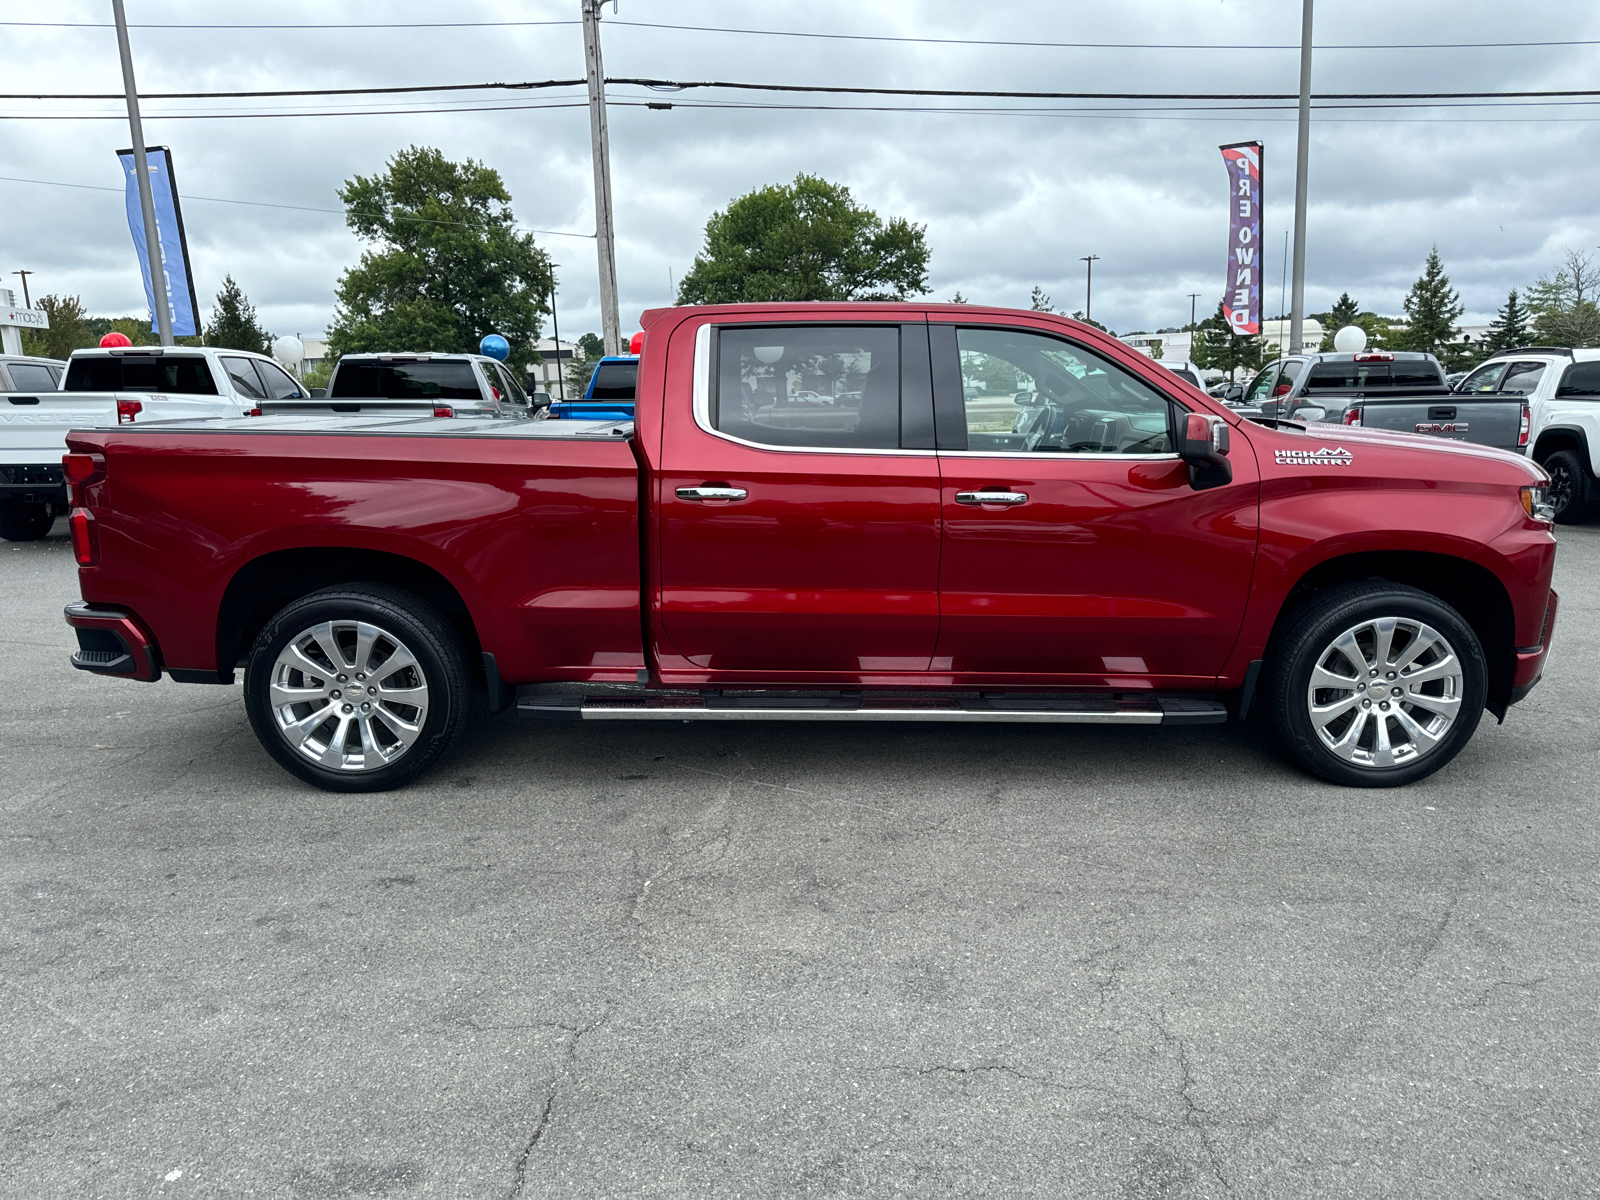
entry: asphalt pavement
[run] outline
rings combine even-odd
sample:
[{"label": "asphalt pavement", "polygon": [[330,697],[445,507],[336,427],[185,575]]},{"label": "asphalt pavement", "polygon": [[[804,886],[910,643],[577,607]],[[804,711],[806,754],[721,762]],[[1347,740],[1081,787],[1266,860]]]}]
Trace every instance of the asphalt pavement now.
[{"label": "asphalt pavement", "polygon": [[1487,717],[1463,755],[1433,778],[1399,791],[1344,790],[1297,774],[1253,726],[1180,729],[747,724],[565,725],[486,717],[457,753],[409,790],[370,797],[326,794],[293,780],[257,746],[236,688],[108,681],[71,671],[61,608],[77,591],[62,525],[44,542],[1,546],[0,788],[5,842],[0,919],[0,1194],[7,1197],[577,1197],[581,1196],[1570,1197],[1600,1194],[1596,1042],[1600,777],[1595,706],[1600,526],[1560,530],[1561,613],[1545,680],[1502,726]]}]

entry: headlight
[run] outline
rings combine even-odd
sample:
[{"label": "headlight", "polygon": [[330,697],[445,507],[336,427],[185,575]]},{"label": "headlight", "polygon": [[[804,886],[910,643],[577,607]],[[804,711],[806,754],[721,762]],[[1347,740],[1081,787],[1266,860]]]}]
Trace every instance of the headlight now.
[{"label": "headlight", "polygon": [[1537,520],[1553,524],[1554,511],[1547,499],[1546,487],[1527,486],[1520,489],[1519,495],[1521,503],[1527,515]]}]

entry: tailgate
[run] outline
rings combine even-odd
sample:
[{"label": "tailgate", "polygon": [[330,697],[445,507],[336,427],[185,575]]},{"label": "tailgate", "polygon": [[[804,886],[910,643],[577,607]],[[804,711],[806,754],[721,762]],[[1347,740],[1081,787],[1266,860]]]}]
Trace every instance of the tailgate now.
[{"label": "tailgate", "polygon": [[65,451],[65,435],[69,429],[117,425],[116,395],[112,393],[39,392],[35,393],[5,393],[0,399],[0,463],[13,464],[50,462],[58,466]]},{"label": "tailgate", "polygon": [[1515,451],[1519,446],[1522,429],[1523,399],[1477,397],[1466,394],[1390,401],[1368,399],[1361,404],[1361,423],[1364,427],[1427,435]]}]

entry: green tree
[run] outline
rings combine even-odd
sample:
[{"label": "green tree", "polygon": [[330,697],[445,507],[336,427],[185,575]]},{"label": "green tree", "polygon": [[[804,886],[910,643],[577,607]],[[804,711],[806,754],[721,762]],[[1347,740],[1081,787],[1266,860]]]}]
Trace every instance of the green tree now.
[{"label": "green tree", "polygon": [[581,350],[586,359],[595,360],[604,356],[604,343],[601,335],[594,333],[587,333],[577,338],[576,347]]},{"label": "green tree", "polygon": [[733,200],[725,211],[714,213],[706,225],[704,246],[680,284],[677,299],[680,304],[794,301],[899,300],[927,293],[928,252],[923,227],[896,217],[885,223],[875,212],[855,203],[846,187],[800,173],[791,186],[772,185]]},{"label": "green tree", "polygon": [[79,297],[44,295],[35,302],[35,307],[48,313],[50,329],[37,331],[23,330],[22,349],[25,354],[58,359],[66,359],[74,349],[95,346],[99,339],[90,329]]},{"label": "green tree", "polygon": [[361,351],[476,352],[482,337],[491,332],[503,335],[511,345],[510,364],[519,375],[532,357],[551,284],[550,260],[528,234],[516,232],[509,195],[498,172],[476,161],[450,162],[436,149],[413,146],[394,155],[383,174],[369,178],[355,175],[339,190],[350,229],[377,248],[364,251],[358,264],[340,278],[328,344],[332,356]]},{"label": "green tree", "polygon": [[1078,310],[1071,313],[1071,319],[1075,320],[1101,330],[1114,337],[1115,333],[1106,326],[1092,318],[1086,317],[1082,311]]},{"label": "green tree", "polygon": [[1319,346],[1319,352],[1329,352],[1333,350],[1333,337],[1339,329],[1358,323],[1359,313],[1357,303],[1344,291],[1338,300],[1326,314],[1317,314],[1325,331],[1323,339]]},{"label": "green tree", "polygon": [[1513,349],[1529,345],[1531,341],[1529,326],[1529,311],[1521,301],[1517,289],[1511,288],[1505,304],[1491,323],[1490,328],[1483,341],[1482,348],[1486,355],[1503,350]]},{"label": "green tree", "polygon": [[1164,349],[1163,340],[1159,339],[1152,339],[1150,346],[1150,357],[1154,360],[1161,360],[1164,355]]},{"label": "green tree", "polygon": [[1582,347],[1600,344],[1600,311],[1594,298],[1600,293],[1600,272],[1591,255],[1568,248],[1562,266],[1552,276],[1539,279],[1527,292],[1527,306],[1534,316],[1534,334],[1538,343],[1568,347]]},{"label": "green tree", "polygon": [[1032,290],[1030,301],[1030,306],[1033,311],[1054,312],[1050,296],[1042,291],[1041,287],[1035,286]]},{"label": "green tree", "polygon": [[954,304],[965,304],[970,303],[958,289],[952,296],[948,302]]},{"label": "green tree", "polygon": [[1255,370],[1262,364],[1264,349],[1260,339],[1253,335],[1236,333],[1226,321],[1223,304],[1219,301],[1216,313],[1200,322],[1191,342],[1191,360],[1203,369],[1226,371],[1231,381],[1239,369]]},{"label": "green tree", "polygon": [[1413,285],[1404,302],[1408,328],[1395,339],[1398,348],[1434,354],[1448,366],[1459,348],[1456,320],[1464,311],[1459,295],[1451,288],[1435,245],[1427,255],[1423,272]]},{"label": "green tree", "polygon": [[218,348],[242,350],[265,354],[270,353],[270,335],[258,325],[254,308],[230,274],[225,277],[222,289],[217,295],[211,323],[205,329],[207,344]]}]

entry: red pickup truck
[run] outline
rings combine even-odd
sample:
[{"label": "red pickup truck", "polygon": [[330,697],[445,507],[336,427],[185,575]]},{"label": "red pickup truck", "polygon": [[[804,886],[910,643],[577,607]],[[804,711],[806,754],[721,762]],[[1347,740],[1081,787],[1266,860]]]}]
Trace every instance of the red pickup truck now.
[{"label": "red pickup truck", "polygon": [[1250,422],[1095,329],[1053,315],[967,306],[814,303],[675,308],[646,312],[634,422],[288,417],[130,425],[71,433],[65,462],[83,601],[68,608],[80,669],[134,679],[228,684],[243,666],[246,709],[263,746],[288,770],[325,789],[394,788],[423,772],[462,731],[481,681],[493,707],[551,719],[744,719],[1185,724],[1220,722],[1264,706],[1288,755],[1318,776],[1352,786],[1402,785],[1439,769],[1470,739],[1484,708],[1500,717],[1539,680],[1557,607],[1550,583],[1555,547],[1540,468],[1501,450],[1352,428]]}]

